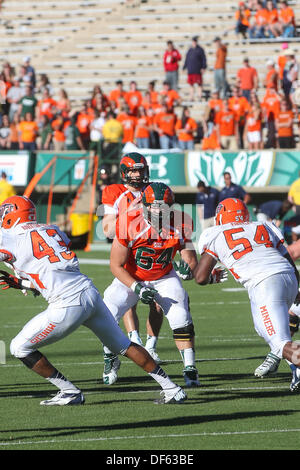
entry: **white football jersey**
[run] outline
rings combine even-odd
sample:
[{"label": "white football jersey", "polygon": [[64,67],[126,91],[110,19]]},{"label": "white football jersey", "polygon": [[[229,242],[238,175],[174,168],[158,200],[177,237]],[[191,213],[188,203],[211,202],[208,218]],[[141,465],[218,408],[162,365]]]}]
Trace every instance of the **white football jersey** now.
[{"label": "white football jersey", "polygon": [[29,223],[18,224],[16,227],[9,229],[0,228],[0,261],[5,261],[10,263],[15,271],[16,275],[22,279],[30,280],[34,286],[49,303],[62,301],[62,306],[73,305],[79,305],[78,300],[81,292],[87,287],[91,286],[91,280],[86,276],[80,272],[78,259],[74,253],[69,250],[70,239],[55,225],[48,225],[27,222]]},{"label": "white football jersey", "polygon": [[219,261],[231,272],[235,279],[247,288],[252,287],[273,274],[287,272],[294,272],[293,268],[289,262],[284,256],[288,252],[283,245],[284,240],[281,232],[275,225],[270,222],[251,222],[249,223],[231,223],[215,226],[204,230],[200,237],[198,245],[200,254],[207,253]]}]

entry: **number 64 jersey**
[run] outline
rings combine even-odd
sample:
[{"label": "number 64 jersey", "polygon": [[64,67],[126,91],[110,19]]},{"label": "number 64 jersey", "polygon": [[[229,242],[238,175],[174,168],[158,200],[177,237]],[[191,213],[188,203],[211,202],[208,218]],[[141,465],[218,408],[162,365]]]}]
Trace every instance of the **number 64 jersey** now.
[{"label": "number 64 jersey", "polygon": [[274,274],[286,272],[293,273],[293,268],[289,262],[284,256],[288,252],[283,245],[284,240],[281,232],[273,223],[248,222],[250,223],[231,223],[215,226],[207,229],[201,234],[198,245],[199,254],[207,253],[220,262],[231,272],[235,279],[243,285],[246,289],[253,287],[266,278]]},{"label": "number 64 jersey", "polygon": [[56,302],[58,307],[61,300],[63,306],[80,304],[79,300],[80,294],[85,288],[91,286],[91,280],[80,272],[79,267],[79,263],[75,253],[69,250],[70,239],[54,225],[47,225],[27,222],[19,224],[12,228],[8,229],[1,228],[0,233],[0,261],[6,261],[12,266],[17,276],[23,279],[30,280],[35,287],[49,303]]}]

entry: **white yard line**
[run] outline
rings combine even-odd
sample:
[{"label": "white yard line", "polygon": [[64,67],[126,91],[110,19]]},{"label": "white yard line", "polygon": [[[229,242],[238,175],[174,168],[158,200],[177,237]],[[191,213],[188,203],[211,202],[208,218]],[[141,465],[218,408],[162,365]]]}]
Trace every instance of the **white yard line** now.
[{"label": "white yard line", "polygon": [[148,439],[178,438],[203,437],[211,437],[234,436],[265,434],[294,433],[300,432],[299,428],[294,429],[275,429],[257,430],[239,431],[217,432],[209,432],[182,434],[170,434],[148,435],[120,436],[77,439],[57,439],[24,441],[20,440],[17,442],[0,442],[0,446],[10,446],[27,445],[59,443],[59,444],[71,442],[77,443],[84,442],[110,441],[119,440],[133,440],[141,439],[139,440]]}]

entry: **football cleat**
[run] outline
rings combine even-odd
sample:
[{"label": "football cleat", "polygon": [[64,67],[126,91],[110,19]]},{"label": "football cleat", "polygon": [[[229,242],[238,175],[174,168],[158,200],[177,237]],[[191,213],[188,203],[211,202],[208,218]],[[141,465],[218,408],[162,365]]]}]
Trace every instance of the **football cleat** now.
[{"label": "football cleat", "polygon": [[298,367],[294,367],[292,371],[292,380],[290,386],[290,391],[293,392],[300,392],[300,370]]},{"label": "football cleat", "polygon": [[158,364],[160,364],[162,362],[157,353],[155,349],[153,348],[151,348],[147,349],[146,347],[146,349],[154,361]]},{"label": "football cleat", "polygon": [[187,387],[191,388],[192,387],[196,387],[200,386],[198,372],[195,366],[186,366],[183,371],[183,376]]},{"label": "football cleat", "polygon": [[187,396],[184,390],[180,387],[176,385],[176,386],[170,389],[165,389],[160,392],[161,398],[158,398],[160,399],[154,401],[155,404],[180,404],[184,402],[187,398]]},{"label": "football cleat", "polygon": [[55,406],[76,405],[83,405],[85,401],[83,394],[79,391],[80,392],[70,392],[60,391],[51,399],[40,402],[40,405],[51,406]]},{"label": "football cleat", "polygon": [[117,371],[119,370],[121,363],[118,357],[118,356],[115,355],[111,353],[105,353],[104,356],[104,366],[103,379],[103,383],[106,385],[110,385],[114,384],[117,380]]},{"label": "football cleat", "polygon": [[271,376],[276,374],[280,363],[281,359],[274,354],[270,353],[266,356],[266,357],[263,363],[255,370],[254,375],[257,377],[263,378],[266,377]]}]

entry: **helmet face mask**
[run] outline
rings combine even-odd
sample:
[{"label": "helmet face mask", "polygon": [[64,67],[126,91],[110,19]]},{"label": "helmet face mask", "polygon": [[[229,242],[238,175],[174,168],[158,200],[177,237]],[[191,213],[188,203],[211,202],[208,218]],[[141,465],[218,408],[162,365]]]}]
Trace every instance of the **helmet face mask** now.
[{"label": "helmet face mask", "polygon": [[121,160],[120,165],[121,176],[123,183],[134,187],[138,189],[142,187],[149,182],[149,168],[146,160],[144,156],[136,152],[131,152],[131,153],[124,155]]},{"label": "helmet face mask", "polygon": [[167,225],[170,221],[170,215],[172,211],[172,206],[175,201],[174,195],[170,188],[163,183],[152,183],[147,186],[144,192],[142,197],[143,211],[145,219],[155,228],[158,230],[160,230]]},{"label": "helmet face mask", "polygon": [[250,218],[249,212],[246,205],[242,200],[234,198],[227,198],[219,203],[216,209],[215,221],[215,225],[223,225],[229,223],[240,223],[249,222]]},{"label": "helmet face mask", "polygon": [[12,196],[4,201],[0,207],[0,227],[7,229],[14,227],[20,223],[29,222],[36,222],[36,210],[34,205],[31,200],[23,196]]}]

